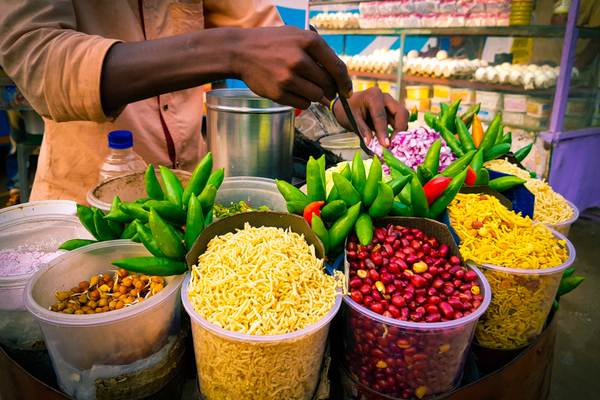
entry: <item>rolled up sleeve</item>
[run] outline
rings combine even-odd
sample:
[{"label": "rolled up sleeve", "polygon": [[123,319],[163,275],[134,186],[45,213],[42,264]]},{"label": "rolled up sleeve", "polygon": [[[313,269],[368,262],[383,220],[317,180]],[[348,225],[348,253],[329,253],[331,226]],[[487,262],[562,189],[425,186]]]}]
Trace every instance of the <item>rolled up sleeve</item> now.
[{"label": "rolled up sleeve", "polygon": [[26,98],[38,113],[57,122],[80,120],[101,122],[111,120],[111,116],[105,115],[101,102],[100,85],[103,61],[108,51],[118,40],[77,32],[75,13],[71,1],[63,0],[10,0],[0,2],[0,64],[15,82]]},{"label": "rolled up sleeve", "polygon": [[222,27],[236,27],[247,28],[269,26],[282,26],[283,23],[276,8],[270,0],[252,0],[246,1],[224,0],[204,0],[205,25],[207,28]]}]

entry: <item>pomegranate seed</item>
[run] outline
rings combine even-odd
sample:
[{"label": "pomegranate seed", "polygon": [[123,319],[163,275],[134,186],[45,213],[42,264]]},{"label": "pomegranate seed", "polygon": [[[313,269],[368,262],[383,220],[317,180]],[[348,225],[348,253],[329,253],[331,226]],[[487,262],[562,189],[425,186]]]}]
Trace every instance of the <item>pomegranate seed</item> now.
[{"label": "pomegranate seed", "polygon": [[381,277],[381,281],[385,284],[387,285],[393,283],[394,278],[392,274],[388,273],[382,273]]},{"label": "pomegranate seed", "polygon": [[415,302],[418,304],[422,304],[426,303],[427,299],[425,296],[421,295],[415,298]]},{"label": "pomegranate seed", "polygon": [[449,258],[449,262],[454,265],[460,265],[460,259],[456,256],[452,256]]},{"label": "pomegranate seed", "polygon": [[362,280],[359,278],[355,278],[351,279],[349,284],[351,288],[358,288],[362,286]]},{"label": "pomegranate seed", "polygon": [[372,279],[374,281],[378,281],[380,277],[379,278],[379,273],[374,269],[370,269],[368,272],[370,279]]},{"label": "pomegranate seed", "polygon": [[371,289],[370,285],[369,285],[365,283],[365,284],[362,285],[359,290],[364,295],[369,294],[371,291]]},{"label": "pomegranate seed", "polygon": [[431,273],[427,272],[426,272],[422,274],[423,278],[424,278],[429,281],[431,281],[433,279],[433,275]]},{"label": "pomegranate seed", "polygon": [[388,243],[385,243],[383,246],[383,247],[388,254],[391,255],[394,253],[392,246]]},{"label": "pomegranate seed", "polygon": [[393,304],[388,306],[388,310],[392,317],[394,318],[398,318],[400,315],[400,309],[394,305]]},{"label": "pomegranate seed", "polygon": [[443,280],[438,278],[433,281],[432,286],[433,287],[436,289],[440,289],[444,285],[444,281]]},{"label": "pomegranate seed", "polygon": [[372,297],[370,296],[364,296],[363,299],[363,304],[367,307],[369,307],[374,301]]},{"label": "pomegranate seed", "polygon": [[391,300],[392,304],[396,306],[397,307],[403,307],[406,305],[406,301],[405,298],[399,295],[394,295],[396,296],[392,296]]},{"label": "pomegranate seed", "polygon": [[360,304],[363,302],[363,296],[361,292],[357,290],[355,290],[351,292],[351,299]]},{"label": "pomegranate seed", "polygon": [[449,247],[445,244],[441,244],[438,251],[440,256],[446,258],[449,252]]},{"label": "pomegranate seed", "polygon": [[367,258],[368,257],[368,253],[365,251],[361,251],[359,252],[358,253],[358,258],[361,260],[363,260]]},{"label": "pomegranate seed", "polygon": [[396,275],[397,274],[398,274],[402,271],[399,264],[395,262],[390,262],[389,266],[388,267],[389,272]]},{"label": "pomegranate seed", "polygon": [[433,288],[435,287],[430,287],[427,291],[427,295],[431,297],[432,296],[436,296],[438,293],[437,289]]},{"label": "pomegranate seed", "polygon": [[433,238],[428,239],[429,244],[430,244],[433,249],[437,249],[439,247],[439,243],[437,239],[432,237]]},{"label": "pomegranate seed", "polygon": [[374,313],[382,314],[384,310],[382,304],[378,302],[374,302],[370,307],[371,311],[376,312]]},{"label": "pomegranate seed", "polygon": [[470,270],[465,273],[465,280],[470,281],[475,281],[477,278],[478,277],[475,271],[471,270]]},{"label": "pomegranate seed", "polygon": [[374,301],[379,302],[383,299],[382,295],[380,293],[377,289],[373,289],[375,290],[372,290],[371,295]]},{"label": "pomegranate seed", "polygon": [[463,317],[465,315],[462,312],[458,311],[456,311],[454,315],[454,319],[458,319]]},{"label": "pomegranate seed", "polygon": [[378,252],[371,254],[371,258],[372,262],[376,265],[382,265],[383,261],[383,259],[382,255]]},{"label": "pomegranate seed", "polygon": [[450,297],[452,298],[448,299],[448,304],[455,310],[461,310],[463,309],[463,305],[461,301],[458,298],[454,297]]},{"label": "pomegranate seed", "polygon": [[462,281],[458,279],[457,279],[453,281],[453,285],[456,287],[460,288],[461,284],[462,286]]},{"label": "pomegranate seed", "polygon": [[454,273],[454,277],[457,279],[464,279],[465,275],[465,270],[461,268],[462,269],[460,269]]},{"label": "pomegranate seed", "polygon": [[454,315],[454,311],[452,307],[449,303],[445,302],[441,302],[439,305],[439,307],[443,315],[447,318],[452,318]]},{"label": "pomegranate seed", "polygon": [[437,306],[433,304],[428,304],[425,309],[427,313],[428,314],[432,314],[440,312]]},{"label": "pomegranate seed", "polygon": [[428,283],[426,279],[419,275],[413,275],[413,276],[411,279],[411,283],[416,287],[423,287],[427,286]]},{"label": "pomegranate seed", "polygon": [[435,322],[440,322],[441,320],[441,315],[438,313],[431,313],[433,314],[429,314],[425,317],[425,321],[430,323]]},{"label": "pomegranate seed", "polygon": [[393,316],[390,311],[387,311],[387,310],[382,313],[383,316],[388,318],[392,318]]}]

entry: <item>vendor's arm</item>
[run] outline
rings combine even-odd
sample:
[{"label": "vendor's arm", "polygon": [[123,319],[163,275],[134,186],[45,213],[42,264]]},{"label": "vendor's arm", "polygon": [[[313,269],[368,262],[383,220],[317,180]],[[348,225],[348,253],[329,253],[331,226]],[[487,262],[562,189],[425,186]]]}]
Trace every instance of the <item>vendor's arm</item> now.
[{"label": "vendor's arm", "polygon": [[[365,91],[354,93],[348,102],[351,108],[359,129],[364,137],[367,144],[374,138],[378,140],[380,144],[387,147],[389,144],[387,129],[388,124],[392,126],[395,133],[401,131],[406,130],[408,122],[408,113],[404,105],[394,99],[391,95],[384,93],[376,86]],[[350,130],[352,129],[342,105],[340,101],[335,101],[333,112],[336,118],[341,125]]]}]

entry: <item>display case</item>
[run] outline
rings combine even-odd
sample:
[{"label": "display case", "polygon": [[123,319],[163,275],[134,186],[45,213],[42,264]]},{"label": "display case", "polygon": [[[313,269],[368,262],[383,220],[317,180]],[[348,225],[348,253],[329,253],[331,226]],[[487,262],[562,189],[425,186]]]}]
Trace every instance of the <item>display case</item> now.
[{"label": "display case", "polygon": [[501,111],[507,131],[512,131],[515,149],[533,141],[535,147],[526,167],[548,180],[555,189],[582,209],[600,205],[600,188],[596,184],[592,172],[600,167],[600,161],[593,150],[600,148],[600,98],[598,58],[600,39],[600,28],[578,27],[587,16],[579,13],[579,0],[572,1],[566,22],[562,25],[550,25],[552,7],[544,7],[541,0],[534,11],[535,1],[499,0],[476,2],[457,0],[432,1],[426,0],[360,1],[309,1],[309,19],[348,65],[357,91],[377,86],[404,102],[408,108],[416,108],[420,111],[439,111],[439,104],[461,98],[463,106],[481,102],[481,118],[484,123]]}]

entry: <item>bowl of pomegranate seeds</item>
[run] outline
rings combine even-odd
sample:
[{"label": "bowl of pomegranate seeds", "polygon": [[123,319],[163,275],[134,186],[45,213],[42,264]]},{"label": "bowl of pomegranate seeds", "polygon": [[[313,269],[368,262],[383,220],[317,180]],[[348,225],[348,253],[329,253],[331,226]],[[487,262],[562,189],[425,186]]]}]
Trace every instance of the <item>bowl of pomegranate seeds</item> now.
[{"label": "bowl of pomegranate seeds", "polygon": [[486,311],[491,299],[491,290],[484,276],[477,268],[463,263],[458,248],[446,226],[436,221],[420,218],[397,217],[381,219],[375,229],[372,242],[367,246],[360,245],[355,237],[349,237],[346,246],[346,275],[348,279],[348,295],[343,299],[346,306],[345,363],[354,380],[379,393],[400,398],[423,398],[451,391],[460,381],[465,360],[478,319]]}]

